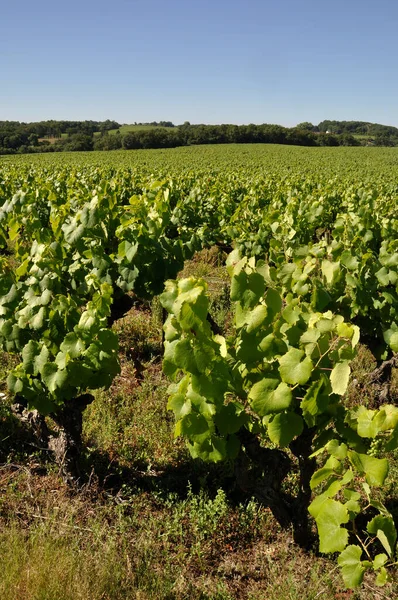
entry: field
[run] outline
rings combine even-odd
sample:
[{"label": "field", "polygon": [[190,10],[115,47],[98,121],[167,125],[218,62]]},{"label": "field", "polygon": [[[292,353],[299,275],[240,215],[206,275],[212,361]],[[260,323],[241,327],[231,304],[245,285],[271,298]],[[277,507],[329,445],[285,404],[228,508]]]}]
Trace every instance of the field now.
[{"label": "field", "polygon": [[[117,129],[110,130],[107,132],[111,135],[115,135],[118,132],[123,135],[127,134],[126,133],[142,131],[147,131],[153,129],[169,129],[162,126],[144,125],[126,124]],[[100,132],[95,132],[94,135],[96,136],[100,135]]]},{"label": "field", "polygon": [[[397,246],[398,150],[393,148],[306,148],[265,145],[230,145],[163,150],[69,153],[0,158],[0,431],[0,593],[3,600],[130,600],[297,600],[384,600],[398,597],[394,528],[398,518],[398,477],[397,430],[398,368],[391,358],[398,352],[398,250]],[[237,476],[242,427],[262,440],[256,451],[281,449],[293,466],[278,488],[279,499],[302,497],[310,487],[302,471],[311,466],[313,495],[344,514],[325,535],[315,507],[308,525],[311,542],[300,548],[297,521],[284,525],[253,459],[242,483]],[[23,426],[10,408],[15,394],[45,415],[50,433],[62,429],[56,414],[87,390],[95,397],[84,410],[78,475],[68,472],[69,448],[58,463],[47,444]],[[346,535],[349,520],[350,549],[366,532],[360,547],[368,555],[343,575],[335,560],[348,542],[333,547],[327,539]],[[293,444],[311,430],[310,451],[317,451],[317,463]],[[256,396],[254,390],[271,380],[275,386]],[[361,587],[344,585],[364,576]],[[165,280],[178,278],[163,294]],[[372,538],[369,521],[379,524]]]}]

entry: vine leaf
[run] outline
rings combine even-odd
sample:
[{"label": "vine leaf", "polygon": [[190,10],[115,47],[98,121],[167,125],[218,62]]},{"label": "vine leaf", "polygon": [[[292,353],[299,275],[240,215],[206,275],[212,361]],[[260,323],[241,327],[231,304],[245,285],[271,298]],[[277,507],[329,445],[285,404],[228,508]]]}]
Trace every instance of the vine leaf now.
[{"label": "vine leaf", "polygon": [[278,378],[265,378],[254,384],[249,394],[249,399],[251,402],[252,409],[260,416],[265,416],[269,414],[280,412],[288,408],[292,401],[292,391],[286,383],[280,382]]},{"label": "vine leaf", "polygon": [[324,378],[321,377],[319,380],[312,382],[305,395],[300,405],[303,412],[303,416],[308,426],[313,427],[316,423],[316,416],[325,412],[329,402],[327,394],[321,392],[325,382]]},{"label": "vine leaf", "polygon": [[393,555],[396,542],[397,538],[397,532],[392,518],[385,516],[381,515],[377,515],[368,523],[367,527],[367,531],[371,534],[376,535],[380,541],[390,557]]},{"label": "vine leaf", "polygon": [[344,361],[337,364],[333,369],[330,376],[330,380],[332,388],[332,392],[339,395],[344,395],[347,389],[351,370],[350,365],[348,361]]},{"label": "vine leaf", "polygon": [[389,467],[387,459],[381,459],[351,451],[348,454],[350,460],[353,465],[359,472],[364,474],[369,485],[374,486],[382,486],[387,476]]},{"label": "vine leaf", "polygon": [[303,421],[301,417],[295,413],[291,412],[284,412],[276,415],[268,422],[267,429],[271,441],[281,447],[287,446],[294,438],[302,433],[303,429]]},{"label": "vine leaf", "polygon": [[353,545],[349,545],[340,555],[337,562],[342,569],[342,574],[345,585],[349,588],[354,588],[358,586],[362,583],[366,568],[361,560],[362,550],[359,546]]},{"label": "vine leaf", "polygon": [[41,373],[43,381],[51,393],[55,393],[57,390],[62,388],[65,384],[68,377],[68,372],[64,369],[58,369],[57,364],[48,362],[44,366]]},{"label": "vine leaf", "polygon": [[341,503],[331,499],[327,499],[322,505],[318,514],[316,520],[320,541],[320,551],[324,553],[337,552],[342,552],[346,546],[348,541],[348,530],[340,526],[349,521],[349,515],[347,510]]},{"label": "vine leaf", "polygon": [[294,385],[298,384],[301,385],[305,384],[311,376],[313,368],[313,363],[309,357],[302,358],[306,355],[304,351],[296,348],[291,348],[286,354],[279,359],[280,366],[279,371],[284,382]]}]

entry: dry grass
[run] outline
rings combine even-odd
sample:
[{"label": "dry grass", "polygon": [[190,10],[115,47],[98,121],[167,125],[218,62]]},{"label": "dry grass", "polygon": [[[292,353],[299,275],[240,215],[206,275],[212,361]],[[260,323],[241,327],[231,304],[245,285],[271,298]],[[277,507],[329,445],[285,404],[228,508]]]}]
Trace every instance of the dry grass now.
[{"label": "dry grass", "polygon": [[[98,489],[93,483],[79,494],[73,495],[55,474],[41,475],[27,468],[13,469],[2,469],[1,487],[2,497],[0,535],[1,598],[5,600],[53,600],[58,599],[101,600],[126,600],[132,598],[190,600],[209,599],[264,600],[336,598],[343,593],[333,562],[307,554],[295,547],[289,534],[276,527],[268,511],[251,503],[233,508],[220,490],[213,499],[203,492],[197,493],[190,491],[183,500],[170,493],[163,498],[137,489],[114,496]],[[389,597],[371,586],[360,593],[339,596],[366,600]]]}]

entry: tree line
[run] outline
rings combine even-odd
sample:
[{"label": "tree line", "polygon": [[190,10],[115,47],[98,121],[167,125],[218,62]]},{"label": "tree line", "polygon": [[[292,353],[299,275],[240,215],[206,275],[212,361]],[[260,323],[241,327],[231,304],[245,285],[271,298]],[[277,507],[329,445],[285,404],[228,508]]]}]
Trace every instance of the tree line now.
[{"label": "tree line", "polygon": [[[23,123],[8,121],[0,121],[0,154],[16,154],[44,152],[166,148],[191,145],[241,143],[266,143],[308,146],[352,146],[365,145],[398,146],[398,128],[361,122],[323,121],[315,126],[307,121],[291,128],[270,124],[254,125],[256,124],[242,125],[224,124],[218,125],[190,124],[189,121],[176,127],[171,121],[151,122],[151,129],[139,129],[130,131],[124,134],[120,133],[120,124],[111,120],[102,121],[44,121],[36,123]],[[116,130],[116,133],[109,134],[111,130]]]},{"label": "tree line", "polygon": [[382,146],[398,146],[398,128],[392,126],[360,121],[345,121],[325,120],[316,125],[309,122],[304,122],[297,125],[297,128],[316,133],[324,133],[328,132],[334,135],[358,135],[364,140],[363,144],[370,143]]}]

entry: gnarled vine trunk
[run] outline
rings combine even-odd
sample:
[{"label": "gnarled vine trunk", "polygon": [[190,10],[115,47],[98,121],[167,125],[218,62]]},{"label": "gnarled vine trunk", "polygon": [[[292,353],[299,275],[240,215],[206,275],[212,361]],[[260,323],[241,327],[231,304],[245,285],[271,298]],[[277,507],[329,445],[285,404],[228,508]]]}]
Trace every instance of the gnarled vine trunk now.
[{"label": "gnarled vine trunk", "polygon": [[81,477],[80,462],[82,447],[82,435],[83,413],[86,408],[94,399],[91,394],[84,394],[76,398],[66,401],[63,406],[57,412],[49,415],[56,425],[55,430],[51,430],[46,423],[45,417],[36,410],[29,410],[24,398],[16,398],[17,402],[12,405],[12,411],[22,424],[26,428],[32,433],[40,449],[50,451],[63,477],[68,483],[76,484]]},{"label": "gnarled vine trunk", "polygon": [[276,449],[263,448],[258,437],[244,428],[237,433],[242,445],[242,449],[236,461],[235,470],[238,485],[245,492],[253,496],[262,504],[270,508],[274,516],[283,528],[292,527],[294,541],[302,547],[308,548],[313,540],[308,510],[311,499],[310,479],[316,468],[316,461],[310,457],[312,449],[313,430],[306,428],[303,432],[290,446],[291,451],[298,461],[299,473],[299,488],[296,496],[286,493],[282,488],[283,481],[294,468],[294,463],[286,452]]}]

